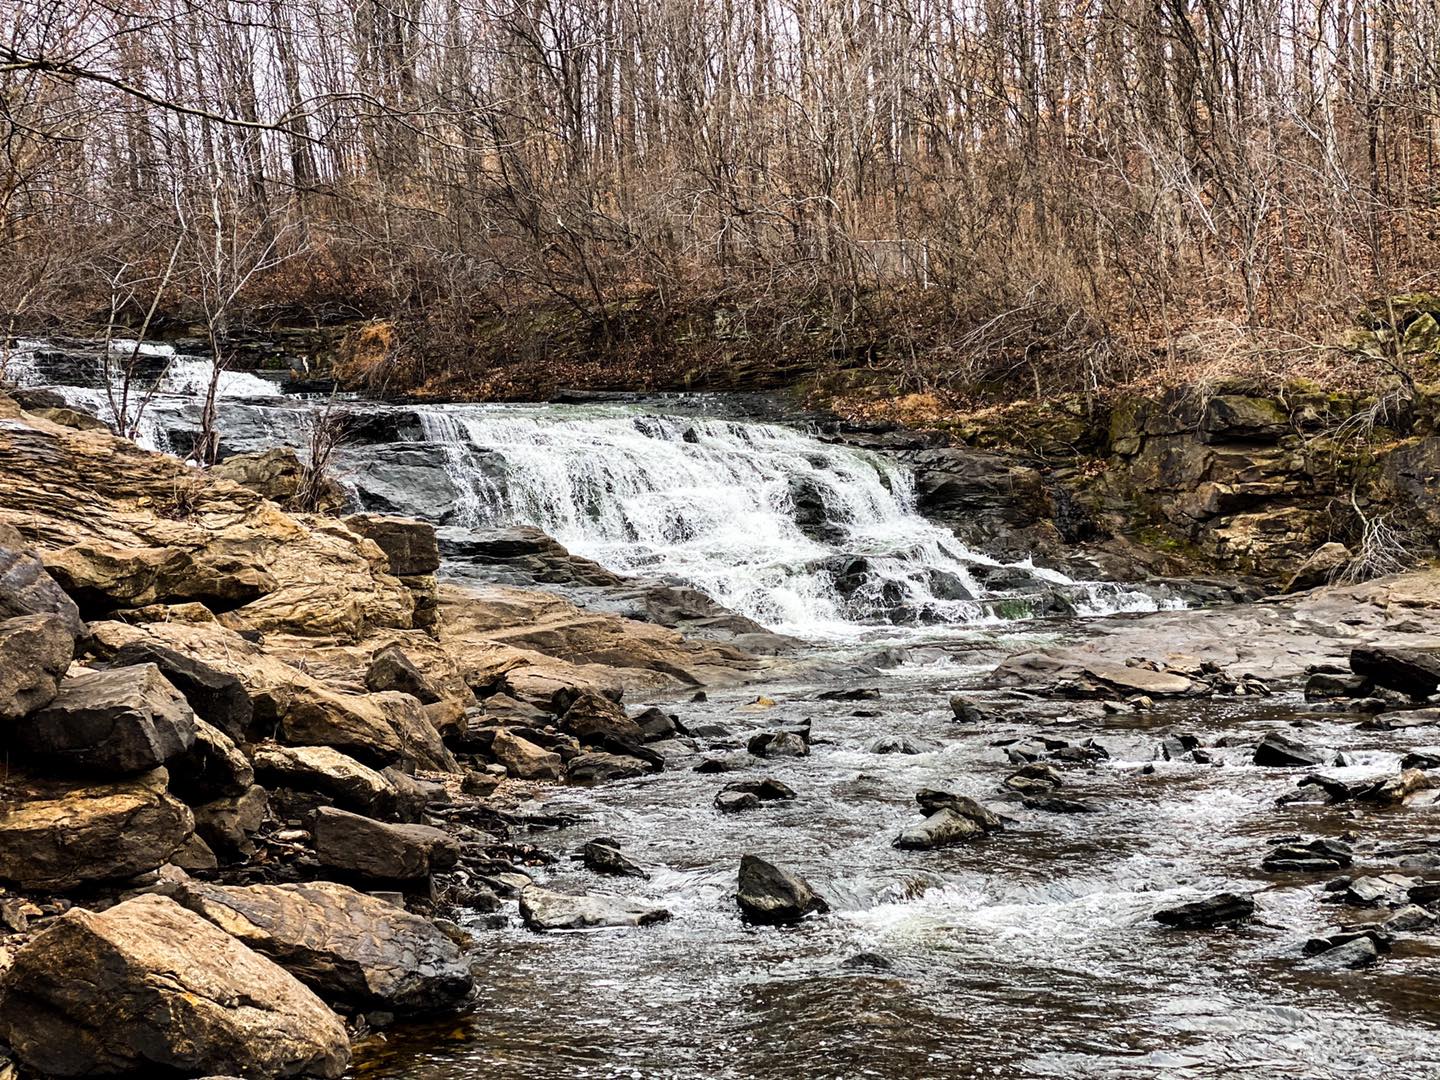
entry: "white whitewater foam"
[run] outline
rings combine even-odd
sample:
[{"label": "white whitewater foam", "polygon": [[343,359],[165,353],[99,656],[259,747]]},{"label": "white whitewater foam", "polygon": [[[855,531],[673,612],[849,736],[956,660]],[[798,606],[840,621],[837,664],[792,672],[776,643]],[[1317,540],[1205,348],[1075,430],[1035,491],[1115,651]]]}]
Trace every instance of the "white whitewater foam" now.
[{"label": "white whitewater foam", "polygon": [[[788,426],[705,418],[655,415],[618,407],[446,406],[420,411],[425,439],[442,447],[448,475],[459,494],[454,516],[471,528],[523,523],[541,528],[574,552],[624,574],[644,574],[694,586],[730,608],[782,632],[811,637],[850,636],[874,625],[878,614],[931,624],[1005,621],[990,602],[1007,594],[987,592],[971,573],[977,567],[1002,565],[917,514],[909,471],[876,454],[823,442]],[[1076,583],[1056,572],[1014,564],[1069,595],[1083,614],[1155,609],[1152,596],[1116,585]],[[796,494],[817,493],[829,528],[823,535],[808,535],[797,519]],[[836,574],[851,565],[859,588],[837,589]]]}]

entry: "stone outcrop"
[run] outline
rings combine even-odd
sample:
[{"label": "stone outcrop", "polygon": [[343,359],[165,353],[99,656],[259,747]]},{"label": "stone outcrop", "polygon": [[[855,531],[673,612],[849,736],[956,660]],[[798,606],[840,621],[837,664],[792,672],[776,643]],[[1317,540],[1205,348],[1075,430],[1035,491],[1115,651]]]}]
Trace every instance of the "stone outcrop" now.
[{"label": "stone outcrop", "polygon": [[63,892],[87,883],[122,880],[159,867],[181,846],[193,828],[192,812],[166,792],[168,777],[164,769],[128,780],[88,785],[62,781],[34,781],[15,777],[0,801],[0,879],[27,889]]},{"label": "stone outcrop", "polygon": [[239,1072],[252,1077],[304,1075],[338,1079],[349,1064],[349,1042],[341,1022],[322,1001],[286,971],[175,902],[159,896],[141,896],[100,913],[76,909],[55,922],[19,952],[0,985],[0,1036],[30,1068],[54,1077],[105,1075],[194,1076]]},{"label": "stone outcrop", "polygon": [[279,964],[328,1001],[407,1014],[454,1008],[468,998],[474,980],[459,948],[432,923],[393,904],[334,882],[293,885],[234,887],[189,883],[178,893],[180,902],[244,944]]}]

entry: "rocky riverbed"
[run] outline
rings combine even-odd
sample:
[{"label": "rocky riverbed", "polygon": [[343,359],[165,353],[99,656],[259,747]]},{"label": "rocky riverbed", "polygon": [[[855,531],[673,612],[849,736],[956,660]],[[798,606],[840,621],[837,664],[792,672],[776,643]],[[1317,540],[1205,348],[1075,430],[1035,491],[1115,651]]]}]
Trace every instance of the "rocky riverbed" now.
[{"label": "rocky riverbed", "polygon": [[618,573],[533,531],[464,531],[386,514],[308,515],[284,509],[274,470],[233,466],[206,476],[56,410],[43,417],[0,399],[0,711],[9,759],[0,804],[0,1038],[17,1075],[343,1075],[443,1078],[494,1076],[1340,1076],[1435,1058],[1440,835],[1435,830],[1440,575],[1427,571],[1249,604],[916,630],[808,642],[722,608],[701,590]]}]

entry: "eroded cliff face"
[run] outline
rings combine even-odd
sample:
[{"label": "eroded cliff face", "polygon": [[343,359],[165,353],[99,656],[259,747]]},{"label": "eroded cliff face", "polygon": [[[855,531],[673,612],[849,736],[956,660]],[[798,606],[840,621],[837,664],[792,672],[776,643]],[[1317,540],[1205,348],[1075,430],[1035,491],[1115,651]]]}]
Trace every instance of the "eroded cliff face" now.
[{"label": "eroded cliff face", "polygon": [[1356,556],[1377,521],[1390,528],[1412,557],[1431,559],[1440,540],[1440,395],[1423,389],[1412,397],[1330,393],[1304,385],[1273,393],[1231,384],[1206,393],[1191,389],[1104,400],[1022,403],[959,420],[936,436],[864,433],[853,437],[896,453],[915,468],[919,509],[976,541],[1052,556],[1088,557],[1121,571],[1125,565],[1164,574],[1222,573],[1284,584],[1324,544],[1340,543]]}]

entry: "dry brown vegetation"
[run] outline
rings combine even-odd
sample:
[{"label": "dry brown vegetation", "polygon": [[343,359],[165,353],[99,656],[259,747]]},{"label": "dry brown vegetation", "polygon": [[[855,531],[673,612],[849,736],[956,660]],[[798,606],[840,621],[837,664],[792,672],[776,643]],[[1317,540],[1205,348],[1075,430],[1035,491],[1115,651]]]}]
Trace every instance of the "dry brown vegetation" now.
[{"label": "dry brown vegetation", "polygon": [[200,321],[220,345],[237,321],[386,319],[394,340],[358,342],[356,367],[371,384],[524,396],[540,380],[640,386],[813,375],[831,366],[875,374],[886,392],[954,396],[1095,390],[1122,380],[1386,371],[1334,347],[1366,300],[1436,286],[1440,9],[1417,0],[1020,0],[341,0],[106,3],[44,0],[9,6],[0,62],[0,308],[12,330],[118,317],[137,324],[160,291],[162,316]]}]

